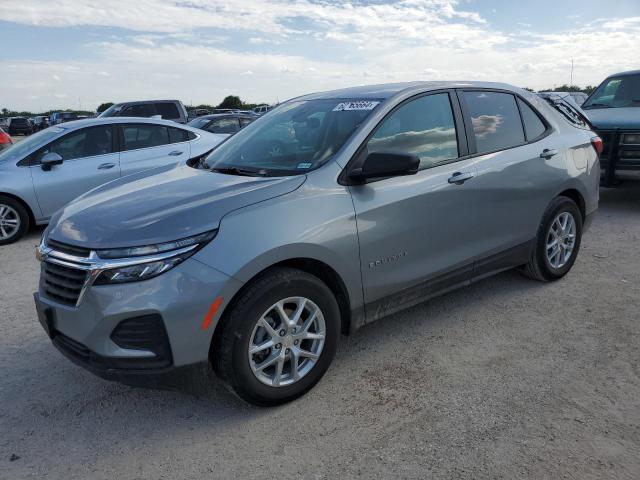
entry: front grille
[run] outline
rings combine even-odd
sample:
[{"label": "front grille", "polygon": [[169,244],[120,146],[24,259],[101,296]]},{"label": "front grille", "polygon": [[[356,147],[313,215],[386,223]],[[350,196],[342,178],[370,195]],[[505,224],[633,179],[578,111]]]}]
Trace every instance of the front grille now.
[{"label": "front grille", "polygon": [[87,274],[85,271],[56,264],[44,261],[42,264],[42,289],[45,295],[51,299],[67,305],[75,306],[77,302],[86,279]]},{"label": "front grille", "polygon": [[79,247],[58,242],[54,240],[48,239],[46,242],[47,247],[51,248],[56,251],[70,255],[78,257],[87,258],[90,256],[90,249]]}]

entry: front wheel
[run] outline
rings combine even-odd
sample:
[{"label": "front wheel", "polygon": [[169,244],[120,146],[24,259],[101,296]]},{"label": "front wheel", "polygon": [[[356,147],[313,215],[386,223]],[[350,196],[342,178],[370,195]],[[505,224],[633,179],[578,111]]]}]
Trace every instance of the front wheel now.
[{"label": "front wheel", "polygon": [[233,304],[223,320],[220,338],[212,347],[212,360],[215,370],[242,399],[258,405],[277,405],[294,399],[304,394],[318,382],[327,370],[335,354],[340,328],[340,314],[336,299],[330,289],[318,278],[308,273],[292,268],[274,268],[255,279]]},{"label": "front wheel", "polygon": [[0,245],[10,244],[20,239],[29,230],[29,217],[28,213],[21,203],[10,197],[0,195]]},{"label": "front wheel", "polygon": [[545,212],[537,234],[535,248],[529,261],[523,271],[528,277],[541,281],[552,281],[564,277],[572,267],[577,257],[581,245],[582,227],[582,215],[576,203],[568,197],[561,196],[554,199]]}]

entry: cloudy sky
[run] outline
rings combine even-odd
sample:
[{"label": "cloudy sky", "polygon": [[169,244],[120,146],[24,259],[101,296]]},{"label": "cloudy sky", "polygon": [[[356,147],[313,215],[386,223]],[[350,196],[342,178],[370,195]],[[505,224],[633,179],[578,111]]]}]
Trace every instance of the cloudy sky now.
[{"label": "cloudy sky", "polygon": [[535,0],[429,0],[373,1],[299,0],[0,0],[1,65],[0,107],[35,110],[64,107],[93,109],[101,102],[154,98],[178,98],[187,103],[218,103],[225,95],[236,94],[251,102],[277,102],[304,93],[354,85],[414,80],[477,79],[504,81],[537,89],[569,82],[571,59],[575,59],[574,84],[598,84],[607,74],[640,67],[640,0]]}]

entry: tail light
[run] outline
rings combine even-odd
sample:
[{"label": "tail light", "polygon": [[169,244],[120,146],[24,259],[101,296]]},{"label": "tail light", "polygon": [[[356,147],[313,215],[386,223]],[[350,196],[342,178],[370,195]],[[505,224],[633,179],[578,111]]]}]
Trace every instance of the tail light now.
[{"label": "tail light", "polygon": [[602,153],[604,147],[602,139],[598,136],[594,136],[596,137],[591,138],[591,143],[597,154],[599,157]]}]

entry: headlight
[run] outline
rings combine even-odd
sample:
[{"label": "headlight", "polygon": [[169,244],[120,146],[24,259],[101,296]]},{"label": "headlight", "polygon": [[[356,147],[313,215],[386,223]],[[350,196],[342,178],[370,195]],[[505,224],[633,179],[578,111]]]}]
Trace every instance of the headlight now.
[{"label": "headlight", "polygon": [[141,256],[147,256],[170,251],[181,249],[192,245],[205,244],[215,237],[217,230],[206,232],[202,234],[170,242],[145,246],[104,250],[97,250],[96,253],[102,259],[118,259]]},{"label": "headlight", "polygon": [[105,267],[99,274],[93,284],[100,285],[132,282],[149,279],[159,275],[171,269],[192,255],[215,237],[217,230],[206,233],[166,243],[145,246],[107,250],[97,250],[97,255],[102,259],[110,259],[103,263]]}]

